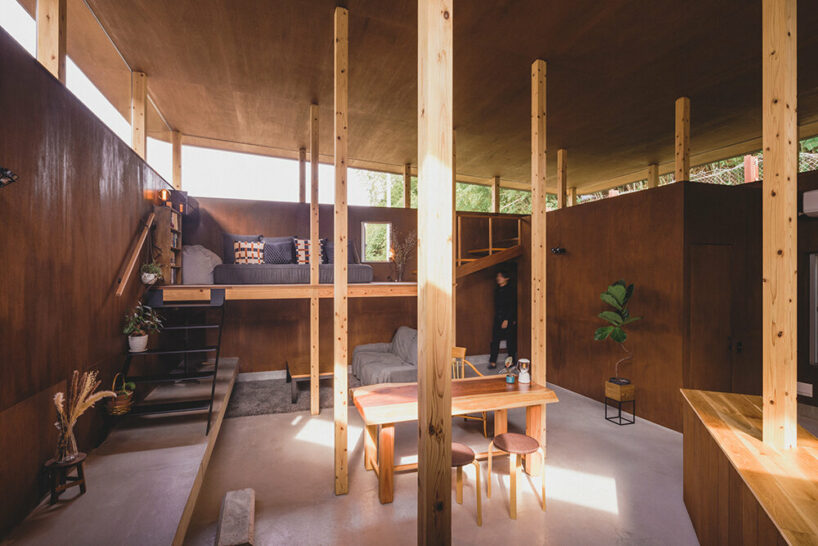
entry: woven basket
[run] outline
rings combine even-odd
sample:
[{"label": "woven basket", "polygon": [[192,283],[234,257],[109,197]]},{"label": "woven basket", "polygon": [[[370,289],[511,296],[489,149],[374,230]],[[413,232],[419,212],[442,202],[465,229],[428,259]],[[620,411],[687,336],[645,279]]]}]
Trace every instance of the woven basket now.
[{"label": "woven basket", "polygon": [[[125,381],[121,374],[122,373],[117,373],[112,384],[112,390],[116,393],[116,397],[108,399],[108,411],[110,415],[120,416],[129,413],[133,404],[133,392],[128,392],[124,390]],[[117,380],[122,377],[123,391],[117,391]]]}]

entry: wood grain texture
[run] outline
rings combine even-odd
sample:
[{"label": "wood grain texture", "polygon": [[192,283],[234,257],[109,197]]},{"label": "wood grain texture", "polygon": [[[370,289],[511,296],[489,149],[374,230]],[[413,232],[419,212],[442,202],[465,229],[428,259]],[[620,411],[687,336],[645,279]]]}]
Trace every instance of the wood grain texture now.
[{"label": "wood grain texture", "polygon": [[36,0],[36,25],[37,43],[36,52],[37,60],[56,78],[65,85],[67,25],[67,0]]},{"label": "wood grain texture", "polygon": [[347,263],[348,219],[347,196],[348,127],[349,75],[348,32],[349,16],[345,8],[335,7],[334,79],[335,83],[334,117],[335,194],[334,217],[334,293],[333,297],[334,315],[334,396],[335,448],[335,495],[348,493],[348,465],[347,442],[348,404],[348,267]]},{"label": "wood grain texture", "polygon": [[653,163],[648,166],[647,181],[647,186],[650,190],[650,188],[655,188],[659,186],[659,167],[657,163]]},{"label": "wood grain texture", "polygon": [[146,129],[146,114],[148,101],[147,96],[147,75],[143,72],[133,71],[131,75],[131,135],[132,141],[131,146],[138,156],[145,160],[146,157],[147,136]]},{"label": "wood grain texture", "polygon": [[[299,196],[298,203],[306,203],[307,190],[306,167],[306,148],[302,147],[299,150],[298,158],[299,166]],[[310,130],[310,134],[312,134],[312,127]]]},{"label": "wood grain texture", "polygon": [[500,195],[500,176],[494,176],[491,187],[491,212],[498,213],[500,212],[500,202],[501,204]]},{"label": "wood grain texture", "polygon": [[417,385],[418,423],[418,544],[451,544],[451,348],[453,344],[453,262],[454,188],[453,165],[455,151],[453,129],[453,8],[451,0],[418,0],[418,94],[417,105],[419,178],[418,183],[418,381]]},{"label": "wood grain texture", "polygon": [[180,191],[182,188],[182,135],[180,131],[173,131],[171,136],[172,154],[171,160],[172,164],[172,184],[175,189]]},{"label": "wood grain texture", "polygon": [[411,163],[405,163],[403,170],[403,191],[404,189],[403,204],[404,208],[411,208]]},{"label": "wood grain texture", "polygon": [[577,188],[572,186],[568,188],[567,197],[567,206],[571,207],[577,205]]},{"label": "wood grain texture", "polygon": [[683,389],[685,411],[684,449],[685,469],[685,501],[701,543],[814,544],[818,539],[818,440],[803,428],[797,427],[798,447],[778,449],[762,440],[762,397],[755,396]]},{"label": "wood grain texture", "polygon": [[[0,132],[1,164],[20,174],[20,181],[0,189],[0,213],[8,223],[0,237],[0,255],[5,263],[0,311],[0,362],[0,448],[9,458],[0,470],[3,493],[0,497],[0,537],[36,505],[42,492],[38,484],[39,468],[53,453],[55,447],[53,397],[74,369],[99,369],[104,383],[110,384],[114,370],[119,369],[126,342],[120,330],[122,316],[142,292],[135,272],[122,297],[115,297],[118,274],[128,258],[128,251],[152,208],[152,195],[167,184],[10,36],[0,30],[0,80],[14,85],[0,85],[0,104],[4,130]],[[81,450],[93,449],[105,430],[99,416],[91,411],[78,423],[78,443]],[[75,264],[95,264],[78,268]]]},{"label": "wood grain texture", "polygon": [[[320,254],[311,250],[320,248],[319,174],[319,107],[315,104],[310,104],[310,149],[311,165],[310,188],[310,284],[314,286],[319,284],[319,259]],[[310,411],[312,415],[320,414],[319,382],[320,366],[320,320],[319,297],[314,295],[310,300]],[[304,185],[306,187],[306,179],[305,165],[300,164],[300,174],[303,169]]]},{"label": "wood grain texture", "polygon": [[762,337],[763,345],[764,441],[777,448],[795,447],[797,439],[797,271],[797,218],[798,206],[797,185],[798,163],[797,104],[797,0],[763,0],[762,45],[763,69],[762,90],[764,174],[762,195],[763,325]]},{"label": "wood grain texture", "polygon": [[557,192],[558,208],[563,208],[567,206],[567,149],[559,149],[557,152]]},{"label": "wood grain texture", "polygon": [[675,162],[674,181],[686,181],[690,179],[690,112],[691,109],[689,97],[681,97],[676,100],[675,107],[675,150],[674,154]]}]

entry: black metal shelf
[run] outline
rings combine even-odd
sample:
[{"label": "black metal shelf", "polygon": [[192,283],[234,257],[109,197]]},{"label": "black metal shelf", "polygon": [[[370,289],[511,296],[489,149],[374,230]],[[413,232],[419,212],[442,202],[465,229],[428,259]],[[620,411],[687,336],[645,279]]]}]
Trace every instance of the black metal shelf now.
[{"label": "black metal shelf", "polygon": [[218,324],[209,324],[207,325],[189,325],[167,326],[163,326],[162,331],[184,330],[199,329],[217,329],[222,326]]},{"label": "black metal shelf", "polygon": [[178,373],[162,374],[142,376],[132,376],[128,378],[128,382],[141,383],[153,383],[174,382],[194,379],[207,378],[215,376],[215,370],[211,370],[209,371],[204,371],[188,373]]},{"label": "black metal shelf", "polygon": [[133,352],[129,353],[130,356],[151,355],[159,355],[182,354],[213,352],[218,350],[218,346],[207,346],[203,347],[182,349],[169,349],[165,350],[161,349],[138,352]]}]

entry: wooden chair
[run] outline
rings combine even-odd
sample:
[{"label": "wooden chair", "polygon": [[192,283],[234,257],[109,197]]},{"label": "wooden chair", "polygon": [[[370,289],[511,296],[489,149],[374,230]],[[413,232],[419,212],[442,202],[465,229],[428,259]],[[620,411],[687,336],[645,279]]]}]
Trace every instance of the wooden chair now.
[{"label": "wooden chair", "polygon": [[509,466],[510,484],[510,519],[517,519],[516,503],[517,499],[517,481],[521,465],[521,459],[533,453],[539,452],[542,456],[541,480],[542,510],[546,511],[545,482],[545,451],[535,438],[520,433],[504,433],[496,436],[489,445],[488,452],[487,498],[491,498],[491,486],[492,456],[493,448],[510,454]]},{"label": "wooden chair", "polygon": [[[466,377],[465,372],[467,366],[473,370],[479,377],[484,375],[471,363],[466,358],[466,348],[462,347],[453,347],[452,352],[452,379],[462,379]],[[463,415],[464,420],[478,420],[482,422],[484,437],[487,437],[487,412],[482,412],[481,416],[471,415]]]},{"label": "wooden chair", "polygon": [[459,505],[463,503],[463,467],[469,464],[474,465],[476,474],[476,481],[475,485],[476,489],[477,524],[482,527],[481,487],[480,478],[481,471],[479,463],[476,459],[474,451],[469,447],[464,444],[453,442],[452,447],[451,462],[452,466],[456,468],[456,501]]}]

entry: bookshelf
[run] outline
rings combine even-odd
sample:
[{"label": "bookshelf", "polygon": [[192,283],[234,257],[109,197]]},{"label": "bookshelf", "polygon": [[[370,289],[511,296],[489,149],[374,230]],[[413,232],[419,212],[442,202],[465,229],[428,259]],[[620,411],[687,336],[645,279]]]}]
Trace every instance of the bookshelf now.
[{"label": "bookshelf", "polygon": [[155,221],[156,229],[154,235],[154,248],[155,260],[162,268],[164,284],[181,284],[182,280],[182,213],[174,207],[168,201],[166,205],[155,206],[156,217]]}]

